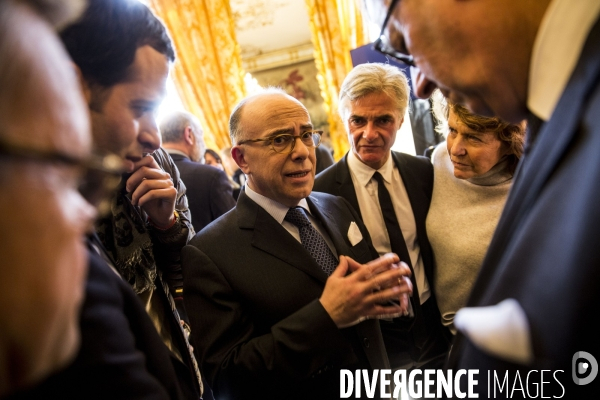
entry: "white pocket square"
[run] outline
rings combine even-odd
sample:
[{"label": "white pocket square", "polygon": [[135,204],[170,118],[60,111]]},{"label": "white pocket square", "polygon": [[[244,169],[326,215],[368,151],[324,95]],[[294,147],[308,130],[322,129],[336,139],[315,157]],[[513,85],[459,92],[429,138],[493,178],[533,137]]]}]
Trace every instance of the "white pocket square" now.
[{"label": "white pocket square", "polygon": [[360,242],[361,240],[362,242],[363,237],[357,225],[354,221],[352,221],[349,228],[348,233],[348,238],[352,246],[354,246]]},{"label": "white pocket square", "polygon": [[473,344],[483,351],[493,356],[510,361],[526,365],[533,361],[533,355],[529,325],[526,314],[518,302],[514,299],[506,299],[494,306],[480,307],[466,307],[461,309],[456,313],[454,321],[455,327],[471,340]]}]

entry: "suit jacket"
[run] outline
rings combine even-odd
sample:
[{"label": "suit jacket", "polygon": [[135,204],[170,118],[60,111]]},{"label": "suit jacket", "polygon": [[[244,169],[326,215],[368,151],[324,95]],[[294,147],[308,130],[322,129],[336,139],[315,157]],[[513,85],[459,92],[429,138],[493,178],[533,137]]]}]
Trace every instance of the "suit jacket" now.
[{"label": "suit jacket", "polygon": [[[398,152],[392,152],[392,159],[398,169],[406,189],[411,205],[416,223],[417,235],[426,276],[430,284],[432,295],[428,301],[430,307],[436,303],[432,285],[434,264],[432,250],[427,237],[425,223],[431,199],[433,187],[433,168],[430,160],[424,157],[416,157]],[[436,304],[426,320],[401,318],[395,319],[394,325],[381,321],[390,357],[393,362],[395,352],[409,352],[413,361],[419,362],[439,356],[448,351],[450,334],[448,330],[443,327]],[[340,161],[318,175],[315,180],[314,191],[323,192],[343,197],[360,213],[360,208],[350,173],[346,154]]]},{"label": "suit jacket", "polygon": [[235,200],[232,193],[232,187],[225,173],[213,167],[192,161],[190,159],[179,154],[170,154],[180,173],[181,180],[183,181],[187,189],[186,193],[190,211],[192,215],[192,224],[196,232],[198,232],[211,222],[235,206]]},{"label": "suit jacket", "polygon": [[[588,37],[577,65],[550,120],[544,123],[522,159],[504,210],[467,306],[490,306],[509,298],[517,300],[527,317],[534,360],[528,365],[510,363],[500,354],[493,355],[477,347],[464,336],[458,335],[449,366],[459,368],[480,368],[480,378],[486,378],[488,368],[503,373],[509,371],[511,383],[517,370],[523,376],[528,369],[563,370],[557,376],[564,388],[564,398],[585,398],[586,391],[599,391],[599,379],[586,386],[574,385],[571,373],[575,366],[573,357],[576,352],[585,351],[598,359],[600,355],[600,328],[593,321],[600,307],[600,209],[597,204],[600,197],[600,126],[597,119],[600,112],[600,25],[598,21]],[[556,385],[545,390],[544,396],[560,396],[563,390]],[[486,392],[485,384],[479,384],[480,393]]]},{"label": "suit jacket", "polygon": [[[327,276],[300,243],[266,211],[242,192],[236,207],[222,218],[204,229],[183,249],[185,301],[192,326],[192,343],[203,370],[217,399],[330,399],[339,397],[340,368],[360,369],[389,368],[379,326],[375,320],[368,320],[348,329],[338,329],[318,300],[322,293]],[[353,209],[342,199],[320,193],[313,193],[307,200],[312,214],[328,233],[339,255],[347,255],[360,262],[367,262],[377,257],[367,232]],[[364,239],[352,247],[347,236],[351,221],[356,221]]]},{"label": "suit jacket", "polygon": [[335,163],[335,162],[331,153],[331,149],[322,144],[315,149],[316,155],[316,175]]},{"label": "suit jacket", "polygon": [[107,266],[105,262],[96,255],[90,253],[90,262],[86,284],[85,299],[82,307],[80,320],[81,338],[81,347],[73,363],[34,388],[17,394],[10,399],[82,399],[178,399],[183,398],[179,388],[176,374],[170,361],[169,351],[157,333],[143,306],[129,285]]}]

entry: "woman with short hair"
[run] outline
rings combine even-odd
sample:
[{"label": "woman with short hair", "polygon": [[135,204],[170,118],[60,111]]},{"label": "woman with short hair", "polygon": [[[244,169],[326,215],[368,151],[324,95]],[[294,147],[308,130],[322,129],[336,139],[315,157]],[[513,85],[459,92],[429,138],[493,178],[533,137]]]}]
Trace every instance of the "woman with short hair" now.
[{"label": "woman with short hair", "polygon": [[434,288],[443,323],[456,333],[453,323],[455,313],[464,306],[474,284],[484,257],[503,209],[517,164],[522,154],[524,138],[524,124],[510,124],[499,119],[480,116],[471,113],[467,109],[444,98],[438,90],[434,95],[433,111],[438,123],[436,130],[446,137],[446,141],[437,146],[432,156],[434,168],[434,185],[431,204],[426,221],[427,232],[434,254],[435,261]]}]

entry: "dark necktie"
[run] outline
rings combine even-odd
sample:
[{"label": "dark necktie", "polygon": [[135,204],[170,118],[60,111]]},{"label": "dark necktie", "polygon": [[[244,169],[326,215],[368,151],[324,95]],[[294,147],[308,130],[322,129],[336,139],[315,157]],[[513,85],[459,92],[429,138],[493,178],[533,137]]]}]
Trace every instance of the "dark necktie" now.
[{"label": "dark necktie", "polygon": [[404,261],[409,267],[411,271],[411,281],[413,285],[413,307],[416,315],[420,307],[420,302],[413,268],[408,250],[401,230],[400,225],[395,213],[390,195],[384,183],[383,177],[378,171],[372,176],[378,183],[378,194],[380,206],[387,231],[389,235],[391,250],[399,256],[401,261]]},{"label": "dark necktie", "polygon": [[337,266],[338,262],[324,239],[321,235],[312,225],[301,206],[289,209],[284,219],[298,227],[302,246],[306,249],[328,276],[332,273]]}]

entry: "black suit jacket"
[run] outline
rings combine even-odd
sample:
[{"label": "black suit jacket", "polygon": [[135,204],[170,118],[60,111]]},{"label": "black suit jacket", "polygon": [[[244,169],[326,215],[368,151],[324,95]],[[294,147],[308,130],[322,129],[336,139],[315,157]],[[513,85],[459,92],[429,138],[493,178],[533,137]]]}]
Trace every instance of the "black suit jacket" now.
[{"label": "black suit jacket", "polygon": [[235,201],[232,191],[232,187],[225,173],[213,167],[196,162],[191,161],[190,159],[179,154],[170,154],[180,173],[181,180],[183,181],[187,189],[186,194],[188,201],[190,211],[192,215],[192,224],[196,232],[198,232],[207,225],[235,206]]},{"label": "black suit jacket", "polygon": [[98,256],[90,253],[90,263],[86,284],[85,299],[80,316],[81,346],[74,362],[65,369],[53,375],[35,388],[17,394],[10,399],[121,399],[125,400],[138,399],[178,399],[183,398],[179,388],[176,373],[170,361],[169,351],[158,335],[143,306],[129,285],[119,276]]},{"label": "black suit jacket", "polygon": [[[512,188],[467,306],[473,307],[494,305],[508,298],[517,300],[527,316],[534,359],[529,365],[510,363],[500,354],[492,354],[479,348],[460,334],[452,351],[450,366],[454,368],[478,368],[483,382],[478,387],[480,393],[487,393],[485,381],[487,370],[494,370],[503,375],[508,371],[512,383],[518,370],[523,377],[530,370],[563,370],[557,376],[564,388],[564,398],[590,398],[589,392],[597,394],[600,389],[600,377],[584,387],[575,385],[572,378],[575,352],[586,351],[600,361],[600,327],[594,320],[600,308],[600,183],[600,126],[597,119],[600,114],[600,22],[596,22],[583,49],[577,65],[550,119],[526,148],[526,153],[513,180]],[[561,396],[563,389],[555,383],[546,386],[544,396]],[[548,381],[555,382],[551,375],[547,375]]]},{"label": "black suit jacket", "polygon": [[[429,159],[419,156],[417,157],[398,152],[391,152],[393,160],[400,173],[410,201],[416,224],[417,236],[426,276],[429,282],[432,295],[428,301],[430,309],[426,320],[399,318],[392,324],[382,321],[382,327],[393,367],[394,353],[399,352],[409,352],[413,361],[420,362],[440,356],[448,351],[450,338],[448,330],[442,326],[433,291],[433,270],[434,266],[433,255],[427,236],[425,224],[427,214],[431,200],[433,185],[433,168]],[[315,180],[314,191],[323,192],[343,197],[360,213],[360,208],[350,173],[346,154],[341,160],[318,175]]]},{"label": "black suit jacket", "polygon": [[[339,368],[361,369],[390,368],[377,321],[369,320],[347,329],[338,329],[318,300],[322,293],[327,276],[301,244],[263,209],[242,192],[236,207],[222,218],[204,229],[183,249],[185,301],[192,326],[192,343],[217,399],[331,399],[339,397]],[[347,255],[360,262],[367,262],[377,257],[366,230],[355,212],[343,199],[315,192],[307,199],[312,213],[330,236],[339,255]],[[353,220],[362,230],[363,240],[352,247],[346,234]]]}]

